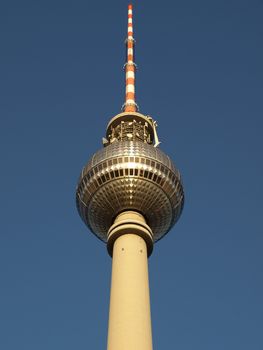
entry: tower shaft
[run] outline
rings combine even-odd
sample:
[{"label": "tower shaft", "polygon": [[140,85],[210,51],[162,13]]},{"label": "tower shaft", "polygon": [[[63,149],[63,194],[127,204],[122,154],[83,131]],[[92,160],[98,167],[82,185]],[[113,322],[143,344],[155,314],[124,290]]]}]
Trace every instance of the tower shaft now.
[{"label": "tower shaft", "polygon": [[[134,230],[134,224],[129,225],[129,223],[126,226],[126,233],[117,238],[114,243],[113,250],[111,290],[109,318],[108,339],[108,350],[152,350],[152,340],[149,291],[148,272],[147,247],[145,240],[137,234],[138,228]],[[127,214],[123,213],[116,219],[115,224],[121,222],[124,215],[130,222],[134,218],[139,223],[145,224],[145,221],[141,215],[134,212],[128,212]]]}]

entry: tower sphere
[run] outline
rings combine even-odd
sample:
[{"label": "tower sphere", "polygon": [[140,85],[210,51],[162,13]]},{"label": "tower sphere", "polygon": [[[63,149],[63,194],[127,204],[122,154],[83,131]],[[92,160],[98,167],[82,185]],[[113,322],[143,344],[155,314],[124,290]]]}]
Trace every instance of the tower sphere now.
[{"label": "tower sphere", "polygon": [[179,173],[169,157],[158,148],[153,145],[152,137],[154,133],[154,127],[149,118],[139,113],[129,113],[125,112],[118,115],[112,119],[108,126],[106,134],[108,144],[102,149],[96,152],[81,172],[77,188],[76,198],[78,211],[82,219],[92,232],[102,240],[107,242],[107,234],[117,215],[125,211],[136,211],[143,215],[153,234],[153,242],[157,241],[167,233],[179,218],[183,208],[184,198],[183,189]]}]

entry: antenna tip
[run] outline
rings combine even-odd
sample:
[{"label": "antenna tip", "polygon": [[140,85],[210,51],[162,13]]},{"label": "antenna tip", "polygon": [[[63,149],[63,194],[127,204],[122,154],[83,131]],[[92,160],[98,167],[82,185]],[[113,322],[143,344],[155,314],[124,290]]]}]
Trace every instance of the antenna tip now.
[{"label": "antenna tip", "polygon": [[129,4],[128,7],[129,10],[132,10],[132,4]]}]

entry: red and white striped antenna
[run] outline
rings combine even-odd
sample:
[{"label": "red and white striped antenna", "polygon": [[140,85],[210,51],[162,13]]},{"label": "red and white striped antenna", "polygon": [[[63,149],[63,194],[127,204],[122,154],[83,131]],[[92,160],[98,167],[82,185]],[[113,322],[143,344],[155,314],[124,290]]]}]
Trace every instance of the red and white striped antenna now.
[{"label": "red and white striped antenna", "polygon": [[135,77],[136,65],[134,61],[134,51],[135,41],[133,37],[133,13],[132,6],[131,3],[128,7],[128,33],[126,41],[127,53],[127,59],[125,64],[126,84],[126,95],[125,102],[122,109],[126,112],[134,112],[138,111],[138,106],[135,101]]}]

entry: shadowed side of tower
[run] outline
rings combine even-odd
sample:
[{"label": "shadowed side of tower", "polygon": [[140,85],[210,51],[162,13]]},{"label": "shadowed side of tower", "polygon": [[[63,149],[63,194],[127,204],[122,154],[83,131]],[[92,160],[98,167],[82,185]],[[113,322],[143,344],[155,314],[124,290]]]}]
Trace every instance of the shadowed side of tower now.
[{"label": "shadowed side of tower", "polygon": [[103,241],[107,243],[107,249],[112,258],[112,274],[109,318],[108,341],[108,350],[152,350],[152,342],[149,289],[148,274],[148,257],[152,252],[154,243],[163,237],[173,226],[179,218],[183,209],[184,197],[180,174],[169,157],[159,149],[159,141],[156,130],[156,122],[149,116],[139,113],[135,98],[135,81],[136,65],[134,61],[134,49],[132,5],[128,5],[128,33],[126,41],[127,59],[125,66],[126,83],[125,100],[121,113],[113,117],[108,124],[103,142],[104,148],[95,153],[89,162],[83,169],[79,179],[76,195],[77,208],[82,219],[92,232]]}]

